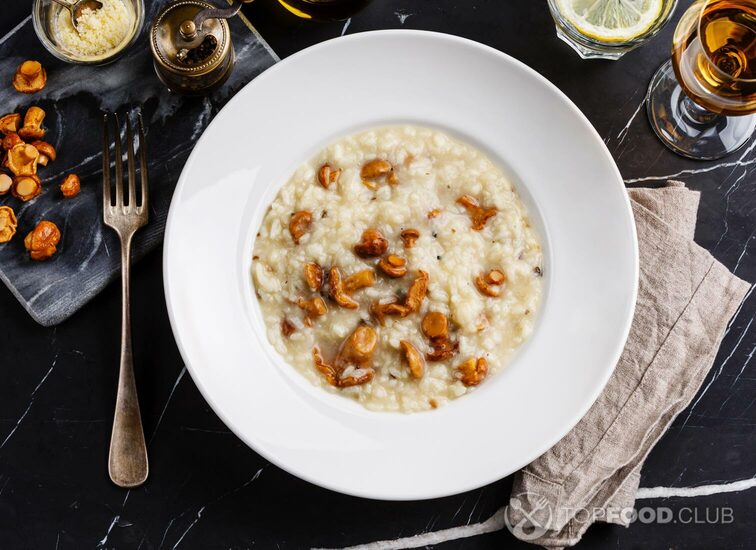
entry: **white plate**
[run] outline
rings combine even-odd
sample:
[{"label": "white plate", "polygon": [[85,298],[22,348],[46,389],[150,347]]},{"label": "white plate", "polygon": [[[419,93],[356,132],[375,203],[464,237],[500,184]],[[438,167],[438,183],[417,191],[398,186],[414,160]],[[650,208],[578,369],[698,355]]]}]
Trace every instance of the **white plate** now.
[{"label": "white plate", "polygon": [[[174,195],[165,235],[164,272],[166,298],[176,340],[196,385],[221,419],[254,450],[291,473],[319,485],[348,494],[381,499],[420,499],[444,496],[480,487],[514,472],[555,444],[585,413],[604,386],[620,354],[629,329],[637,291],[638,259],[634,221],[620,174],[601,139],[578,109],[554,86],[520,62],[478,43],[442,34],[412,31],[380,31],[349,36],[312,47],[277,64],[240,91],[207,128],[188,160]],[[483,148],[512,174],[545,240],[545,298],[534,335],[509,366],[471,394],[433,412],[408,415],[370,412],[352,401],[316,388],[282,360],[267,342],[250,280],[251,250],[261,218],[280,187],[300,163],[335,138],[367,127],[400,121],[439,127]]]}]

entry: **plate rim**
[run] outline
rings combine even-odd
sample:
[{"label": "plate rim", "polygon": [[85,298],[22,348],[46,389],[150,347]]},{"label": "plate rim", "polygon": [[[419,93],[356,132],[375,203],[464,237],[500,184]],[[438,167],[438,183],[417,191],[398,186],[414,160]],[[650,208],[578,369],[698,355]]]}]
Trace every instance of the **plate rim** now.
[{"label": "plate rim", "polygon": [[[604,141],[586,116],[566,94],[544,76],[523,62],[500,50],[471,39],[436,31],[408,29],[381,29],[354,33],[329,39],[301,50],[279,61],[242,87],[218,112],[198,139],[181,172],[172,196],[165,228],[162,264],[165,301],[173,336],[185,366],[199,392],[213,411],[230,430],[253,451],[288,473],[317,486],[343,494],[369,499],[403,501],[426,500],[459,494],[480,488],[514,474],[547,451],[572,430],[594,404],[606,386],[624,349],[631,327],[637,302],[639,282],[639,251],[636,225],[630,198],[619,168]],[[172,304],[169,271],[169,243],[175,221],[176,199],[187,178],[187,171],[209,129],[216,121],[220,112],[235,104],[244,90],[258,82],[269,78],[294,61],[340,42],[356,42],[379,35],[390,36],[399,34],[452,42],[477,49],[483,53],[496,56],[505,62],[516,66],[561,98],[563,104],[575,115],[602,151],[616,178],[616,182],[622,191],[623,202],[632,231],[630,232],[633,255],[631,259],[633,270],[628,313],[625,319],[621,337],[613,353],[612,368],[608,368],[594,386],[590,399],[586,399],[582,407],[564,424],[566,428],[556,437],[544,442],[530,457],[511,472],[491,476],[463,487],[455,487],[452,491],[442,490],[417,492],[409,491],[400,495],[390,495],[343,486],[333,481],[318,479],[288,464],[284,464],[265,448],[255,444],[245,436],[216,404],[205,386],[196,375],[179,332],[175,309]]]}]

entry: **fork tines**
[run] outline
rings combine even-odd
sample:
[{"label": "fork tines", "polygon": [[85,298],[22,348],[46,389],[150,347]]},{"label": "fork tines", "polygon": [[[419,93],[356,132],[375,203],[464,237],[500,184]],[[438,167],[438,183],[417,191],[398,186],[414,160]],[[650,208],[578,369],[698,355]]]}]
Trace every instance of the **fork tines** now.
[{"label": "fork tines", "polygon": [[[135,140],[132,130],[131,117],[126,112],[125,141],[128,173],[127,190],[124,189],[122,143],[122,131],[118,115],[114,113],[110,114],[106,113],[103,118],[103,213],[107,221],[109,216],[118,215],[136,215],[144,218],[145,223],[148,215],[148,182],[145,137],[141,113],[137,113],[139,166],[141,184],[137,193],[137,182],[134,144]],[[115,132],[114,137],[114,144],[115,194],[111,192],[111,173],[109,126],[111,117],[114,121]]]}]

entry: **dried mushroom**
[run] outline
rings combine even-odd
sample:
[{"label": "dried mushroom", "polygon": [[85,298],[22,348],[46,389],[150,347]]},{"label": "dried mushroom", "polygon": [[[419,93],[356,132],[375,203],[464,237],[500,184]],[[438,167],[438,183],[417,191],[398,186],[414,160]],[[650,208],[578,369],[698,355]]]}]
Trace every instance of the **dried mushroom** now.
[{"label": "dried mushroom", "polygon": [[8,175],[4,173],[0,172],[0,196],[6,194],[11,189],[12,185],[12,178]]},{"label": "dried mushroom", "polygon": [[55,148],[50,144],[44,141],[36,140],[30,144],[37,149],[39,153],[38,164],[45,166],[48,164],[48,161],[55,161],[57,156]]},{"label": "dried mushroom", "polygon": [[401,340],[399,345],[404,353],[404,357],[408,365],[412,377],[418,379],[423,376],[425,368],[425,361],[420,353],[409,341]]},{"label": "dried mushroom", "polygon": [[60,242],[61,235],[57,226],[52,222],[44,220],[39,222],[35,228],[27,235],[24,241],[24,246],[29,252],[32,260],[45,260],[50,257],[56,252],[58,243]]},{"label": "dried mushroom", "polygon": [[402,240],[405,248],[412,248],[420,235],[419,231],[415,229],[404,229],[400,234]]},{"label": "dried mushroom", "polygon": [[329,164],[325,164],[318,170],[318,181],[323,188],[328,189],[331,184],[337,183],[342,171],[339,169],[333,169]]},{"label": "dried mushroom", "polygon": [[42,90],[45,86],[47,79],[46,71],[38,61],[28,60],[21,63],[18,67],[13,79],[13,86],[18,92],[25,93],[34,93]]},{"label": "dried mushroom", "polygon": [[488,372],[488,364],[486,359],[482,357],[477,359],[473,357],[468,359],[458,366],[457,368],[460,379],[465,386],[474,386],[480,384],[486,376]]},{"label": "dried mushroom", "polygon": [[308,211],[300,211],[292,214],[289,224],[289,231],[295,244],[299,244],[300,239],[307,231],[310,227],[312,222],[312,213]]},{"label": "dried mushroom", "polygon": [[389,243],[377,229],[369,228],[362,233],[360,242],[354,246],[354,251],[356,255],[362,258],[375,257],[381,256],[387,251]]},{"label": "dried mushroom", "polygon": [[359,308],[359,304],[351,298],[344,288],[344,282],[342,281],[341,274],[338,267],[334,266],[330,268],[329,277],[329,294],[334,301],[340,306],[349,309],[355,309]]},{"label": "dried mushroom", "polygon": [[13,132],[10,132],[3,137],[2,142],[2,148],[8,151],[17,145],[24,144],[24,141],[19,137],[17,133]]},{"label": "dried mushroom", "polygon": [[21,115],[17,113],[11,113],[0,117],[0,132],[4,135],[11,133],[16,133],[21,125]]},{"label": "dried mushroom", "polygon": [[[378,340],[376,331],[371,327],[363,324],[358,326],[342,343],[332,364],[325,361],[318,346],[314,346],[312,350],[315,367],[326,379],[328,383],[336,387],[347,387],[366,383],[374,377],[375,371],[372,366],[372,361]],[[347,376],[343,376],[347,369],[351,369]]]},{"label": "dried mushroom", "polygon": [[16,176],[13,181],[13,185],[11,191],[14,197],[26,202],[38,196],[41,192],[41,182],[38,176],[34,174],[35,175],[30,175]]},{"label": "dried mushroom", "polygon": [[482,273],[474,278],[474,283],[479,292],[490,297],[498,297],[501,291],[500,286],[507,280],[505,275],[500,269],[495,269],[486,273]]},{"label": "dried mushroom", "polygon": [[8,206],[0,206],[0,243],[8,243],[16,233],[17,225],[17,219],[12,208]]},{"label": "dried mushroom", "polygon": [[497,211],[495,207],[488,208],[482,207],[476,199],[469,195],[463,195],[457,199],[457,203],[465,207],[472,220],[472,228],[477,231],[479,231],[483,229],[489,219],[496,215]]},{"label": "dried mushroom", "polygon": [[60,188],[61,192],[65,198],[70,198],[74,197],[79,194],[80,188],[80,181],[79,177],[75,174],[70,174],[65,177],[64,181],[60,184]]},{"label": "dried mushroom", "polygon": [[324,273],[323,269],[318,263],[311,262],[304,265],[304,278],[309,288],[314,291],[318,291],[322,288],[324,280]]},{"label": "dried mushroom", "polygon": [[37,162],[39,154],[36,148],[31,145],[25,144],[23,142],[16,145],[8,151],[8,168],[17,176],[36,175],[37,167]]},{"label": "dried mushroom", "polygon": [[343,284],[344,291],[349,294],[360,289],[373,286],[375,283],[375,274],[373,269],[366,269],[355,273],[344,279]]},{"label": "dried mushroom", "polygon": [[45,111],[38,107],[32,106],[27,111],[24,117],[23,126],[17,131],[20,137],[27,140],[41,140],[47,131],[41,127],[43,121],[45,117]]},{"label": "dried mushroom", "polygon": [[389,255],[379,260],[378,266],[381,271],[388,276],[394,278],[399,278],[404,276],[407,272],[406,264],[407,260],[406,259],[396,255]]},{"label": "dried mushroom", "polygon": [[297,301],[297,305],[306,312],[305,321],[306,326],[312,326],[312,320],[327,313],[327,307],[325,302],[319,295],[310,300],[306,300],[300,297]]},{"label": "dried mushroom", "polygon": [[281,322],[281,332],[284,337],[288,338],[296,331],[296,327],[287,319],[283,318]]}]

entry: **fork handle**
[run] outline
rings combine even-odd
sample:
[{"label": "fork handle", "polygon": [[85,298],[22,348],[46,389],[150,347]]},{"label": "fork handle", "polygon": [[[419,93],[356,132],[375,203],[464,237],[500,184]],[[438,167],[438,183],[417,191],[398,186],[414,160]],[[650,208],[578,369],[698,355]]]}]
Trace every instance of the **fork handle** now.
[{"label": "fork handle", "polygon": [[120,368],[116,403],[109,455],[109,476],[116,485],[126,488],[139,486],[146,480],[148,473],[148,464],[147,453],[139,406],[133,366],[133,360],[130,315],[130,263],[132,234],[121,237],[122,247],[121,255],[122,265],[122,326]]}]

